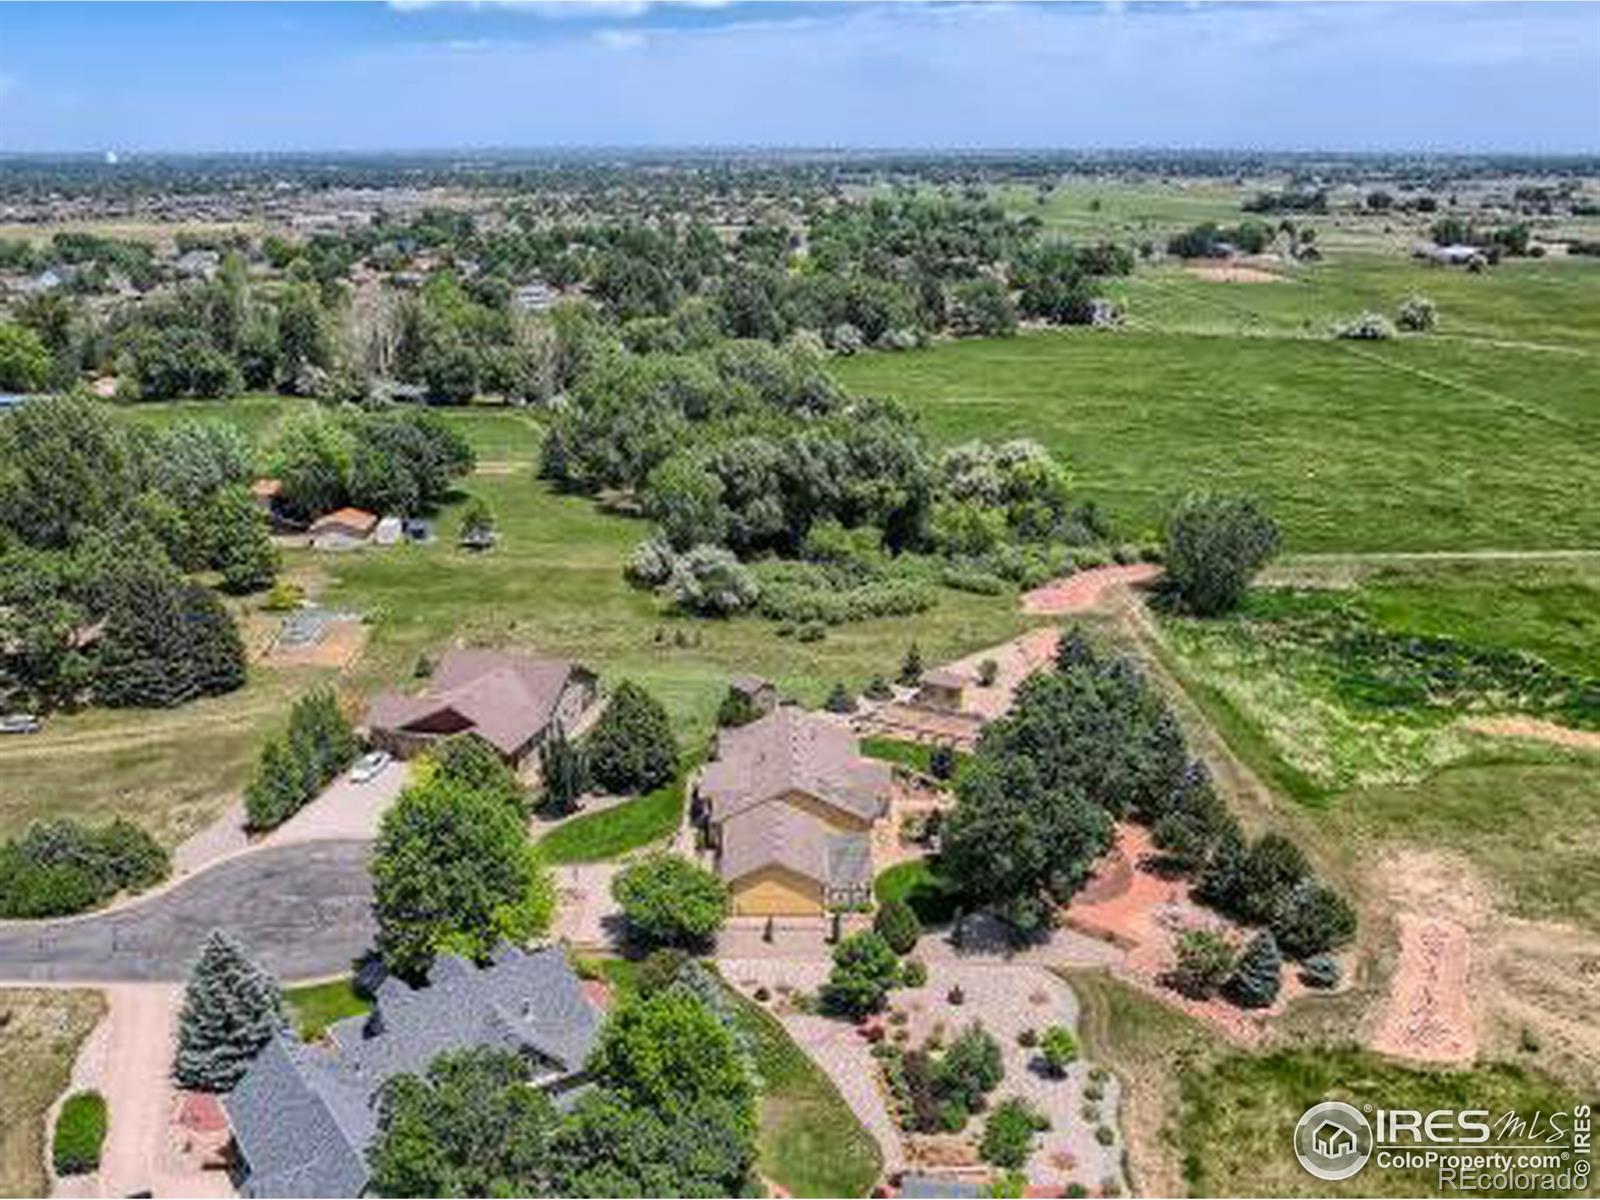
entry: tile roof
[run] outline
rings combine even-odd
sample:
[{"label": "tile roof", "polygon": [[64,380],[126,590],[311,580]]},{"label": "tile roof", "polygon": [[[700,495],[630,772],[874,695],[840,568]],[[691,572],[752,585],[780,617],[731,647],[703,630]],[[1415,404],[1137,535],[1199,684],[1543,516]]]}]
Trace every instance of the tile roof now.
[{"label": "tile roof", "polygon": [[326,514],[311,523],[310,529],[314,533],[333,526],[343,526],[369,533],[378,521],[377,515],[367,511],[351,507],[345,507]]},{"label": "tile roof", "polygon": [[719,823],[786,792],[799,791],[863,820],[874,821],[885,813],[891,774],[890,765],[860,756],[853,732],[834,720],[794,708],[780,708],[755,722],[718,733],[717,758],[703,769],[698,784],[699,793],[709,802],[712,821]]},{"label": "tile roof", "polygon": [[250,1196],[358,1196],[367,1183],[366,1149],[376,1132],[376,1100],[383,1081],[399,1073],[421,1073],[440,1052],[481,1045],[532,1053],[545,1062],[548,1077],[563,1078],[580,1072],[598,1036],[601,1018],[558,946],[527,952],[506,946],[489,967],[479,968],[451,954],[437,958],[428,986],[417,990],[392,977],[379,986],[372,1015],[342,1020],[331,1027],[332,1051],[306,1046],[284,1032],[264,1049],[224,1104],[241,1154],[250,1169],[243,1191]]}]

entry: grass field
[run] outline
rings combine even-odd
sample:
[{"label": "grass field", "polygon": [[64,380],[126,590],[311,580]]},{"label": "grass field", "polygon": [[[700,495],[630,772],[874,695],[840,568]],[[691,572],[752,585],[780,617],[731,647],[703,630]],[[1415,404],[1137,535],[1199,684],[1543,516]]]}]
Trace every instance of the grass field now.
[{"label": "grass field", "polygon": [[[1184,1178],[1190,1195],[1341,1196],[1414,1196],[1438,1192],[1438,1170],[1385,1168],[1372,1161],[1352,1179],[1331,1183],[1316,1179],[1302,1169],[1290,1149],[1294,1124],[1306,1109],[1324,1100],[1340,1100],[1359,1106],[1420,1110],[1425,1113],[1441,1109],[1484,1109],[1494,1118],[1514,1110],[1531,1123],[1534,1113],[1570,1112],[1584,1099],[1544,1075],[1499,1063],[1461,1072],[1409,1068],[1355,1048],[1285,1050],[1261,1056],[1232,1055],[1182,1075],[1182,1110],[1179,1136]],[[1525,1194],[1540,1195],[1576,1194],[1535,1188]]]},{"label": "grass field", "polygon": [[66,1086],[79,1047],[104,1013],[105,1001],[97,990],[0,990],[0,1197],[45,1196],[49,1184],[44,1171],[45,1114]]},{"label": "grass field", "polygon": [[1171,502],[1192,488],[1254,493],[1281,523],[1289,551],[1382,551],[1600,547],[1600,510],[1587,502],[1600,417],[1587,361],[1563,352],[1423,339],[1359,346],[1327,340],[1065,331],[994,340],[955,342],[911,353],[866,355],[840,361],[837,375],[856,392],[900,397],[921,413],[932,436],[945,445],[977,437],[1035,437],[1066,459],[1082,496],[1098,501],[1131,537],[1154,531]]},{"label": "grass field", "polygon": [[[1288,639],[1280,641],[1272,623],[1250,615],[1274,610],[1258,598],[1241,616],[1215,621],[1162,618],[1162,639],[1186,688],[1241,757],[1280,792],[1311,808],[1328,839],[1359,849],[1399,843],[1462,851],[1496,884],[1509,911],[1523,917],[1557,919],[1600,931],[1600,860],[1590,832],[1600,815],[1600,756],[1467,733],[1457,719],[1477,705],[1434,690],[1426,701],[1389,702],[1389,694],[1347,657],[1331,660]],[[1336,602],[1357,604],[1384,635],[1443,635],[1470,647],[1518,651],[1593,680],[1597,677],[1593,626],[1600,565],[1575,562],[1533,564],[1482,563],[1388,567],[1366,574],[1354,592],[1334,594]],[[1489,711],[1517,711],[1517,693],[1492,693],[1482,702]]]},{"label": "grass field", "polygon": [[[685,747],[707,737],[731,674],[753,671],[773,679],[783,693],[816,706],[836,680],[858,692],[874,675],[891,674],[914,639],[933,663],[1009,639],[1029,623],[1006,604],[966,593],[942,590],[936,609],[912,617],[880,619],[832,629],[824,641],[803,644],[777,637],[774,624],[754,617],[710,622],[673,616],[654,595],[628,587],[621,574],[626,554],[648,532],[642,522],[603,512],[589,499],[556,495],[531,475],[539,431],[525,413],[513,409],[440,410],[467,433],[484,462],[517,464],[469,477],[463,491],[488,499],[497,514],[501,540],[494,552],[478,556],[455,548],[459,501],[442,513],[437,541],[333,556],[293,547],[284,553],[287,569],[316,582],[323,603],[368,613],[373,626],[365,651],[339,683],[353,702],[382,687],[409,683],[416,659],[459,641],[515,645],[587,662],[611,683],[628,676],[644,684],[667,705]],[[241,692],[163,712],[93,710],[53,717],[44,733],[0,744],[0,838],[45,815],[131,816],[171,846],[216,817],[242,786],[265,734],[283,723],[290,699],[329,676],[325,670],[255,667]],[[129,407],[129,418],[159,424],[201,412],[236,421],[256,438],[267,437],[284,412],[303,401],[250,397],[232,401]]]},{"label": "grass field", "polygon": [[539,840],[538,851],[544,862],[554,865],[606,860],[669,838],[680,825],[685,804],[685,790],[689,774],[700,764],[701,756],[689,756],[684,759],[677,778],[662,787],[612,808],[573,818]]}]

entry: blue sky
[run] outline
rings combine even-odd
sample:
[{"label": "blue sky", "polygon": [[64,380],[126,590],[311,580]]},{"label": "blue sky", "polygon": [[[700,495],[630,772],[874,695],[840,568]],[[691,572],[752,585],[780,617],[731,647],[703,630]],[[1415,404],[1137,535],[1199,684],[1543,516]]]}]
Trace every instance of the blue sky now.
[{"label": "blue sky", "polygon": [[1600,4],[1490,4],[603,4],[0,4],[0,151],[354,149],[495,146],[1216,147],[1572,151],[1600,151]]}]

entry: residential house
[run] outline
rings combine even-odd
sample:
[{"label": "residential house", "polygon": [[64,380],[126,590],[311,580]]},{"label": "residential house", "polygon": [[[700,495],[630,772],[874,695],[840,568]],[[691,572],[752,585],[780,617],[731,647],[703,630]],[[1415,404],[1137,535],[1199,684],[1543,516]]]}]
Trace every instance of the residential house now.
[{"label": "residential house", "polygon": [[378,517],[371,512],[351,507],[345,507],[318,518],[310,524],[310,545],[314,548],[325,550],[339,550],[355,548],[366,544],[371,537],[378,523]]},{"label": "residential house", "polygon": [[718,871],[731,889],[736,916],[820,916],[827,911],[869,905],[871,898],[873,825],[887,813],[891,774],[890,765],[860,756],[854,734],[837,720],[791,707],[780,707],[754,722],[718,733],[715,758],[702,769],[695,788],[695,813],[716,856]]},{"label": "residential house", "polygon": [[452,649],[442,656],[425,691],[415,697],[390,691],[379,695],[371,703],[364,723],[371,742],[405,758],[442,740],[465,733],[475,733],[496,748],[511,764],[519,764],[538,748],[553,724],[572,729],[598,697],[597,675],[577,663],[496,650]]},{"label": "residential house", "polygon": [[503,946],[490,965],[481,968],[455,955],[437,958],[428,985],[418,990],[393,977],[379,985],[370,1014],[340,1020],[329,1028],[329,1045],[305,1045],[285,1030],[267,1044],[223,1103],[239,1160],[241,1193],[254,1197],[356,1197],[365,1193],[369,1178],[367,1151],[377,1132],[378,1098],[383,1082],[397,1074],[422,1072],[440,1053],[483,1045],[520,1054],[530,1063],[534,1085],[556,1096],[570,1096],[583,1082],[584,1065],[598,1037],[602,1017],[558,946],[529,951]]}]

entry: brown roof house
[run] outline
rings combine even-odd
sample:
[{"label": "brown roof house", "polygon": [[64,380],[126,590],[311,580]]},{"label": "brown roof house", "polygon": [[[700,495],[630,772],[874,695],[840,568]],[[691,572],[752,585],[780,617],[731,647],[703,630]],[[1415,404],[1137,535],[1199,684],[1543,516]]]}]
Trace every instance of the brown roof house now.
[{"label": "brown roof house", "polygon": [[326,550],[348,549],[366,544],[371,537],[380,519],[372,512],[350,507],[345,507],[329,513],[312,522],[310,526],[310,545],[314,548]]},{"label": "brown roof house", "polygon": [[870,904],[873,872],[871,840],[873,824],[887,812],[891,775],[890,765],[860,756],[853,732],[833,719],[782,706],[753,723],[719,732],[715,759],[703,768],[696,786],[696,813],[717,856],[718,871],[731,888],[736,916],[821,915],[830,910]]},{"label": "brown roof house", "polygon": [[415,696],[388,691],[373,699],[364,722],[372,742],[404,758],[441,740],[472,732],[493,745],[510,763],[519,764],[538,748],[550,728],[558,722],[570,730],[596,699],[599,685],[595,674],[579,664],[497,650],[456,648],[443,654],[425,691]]}]

